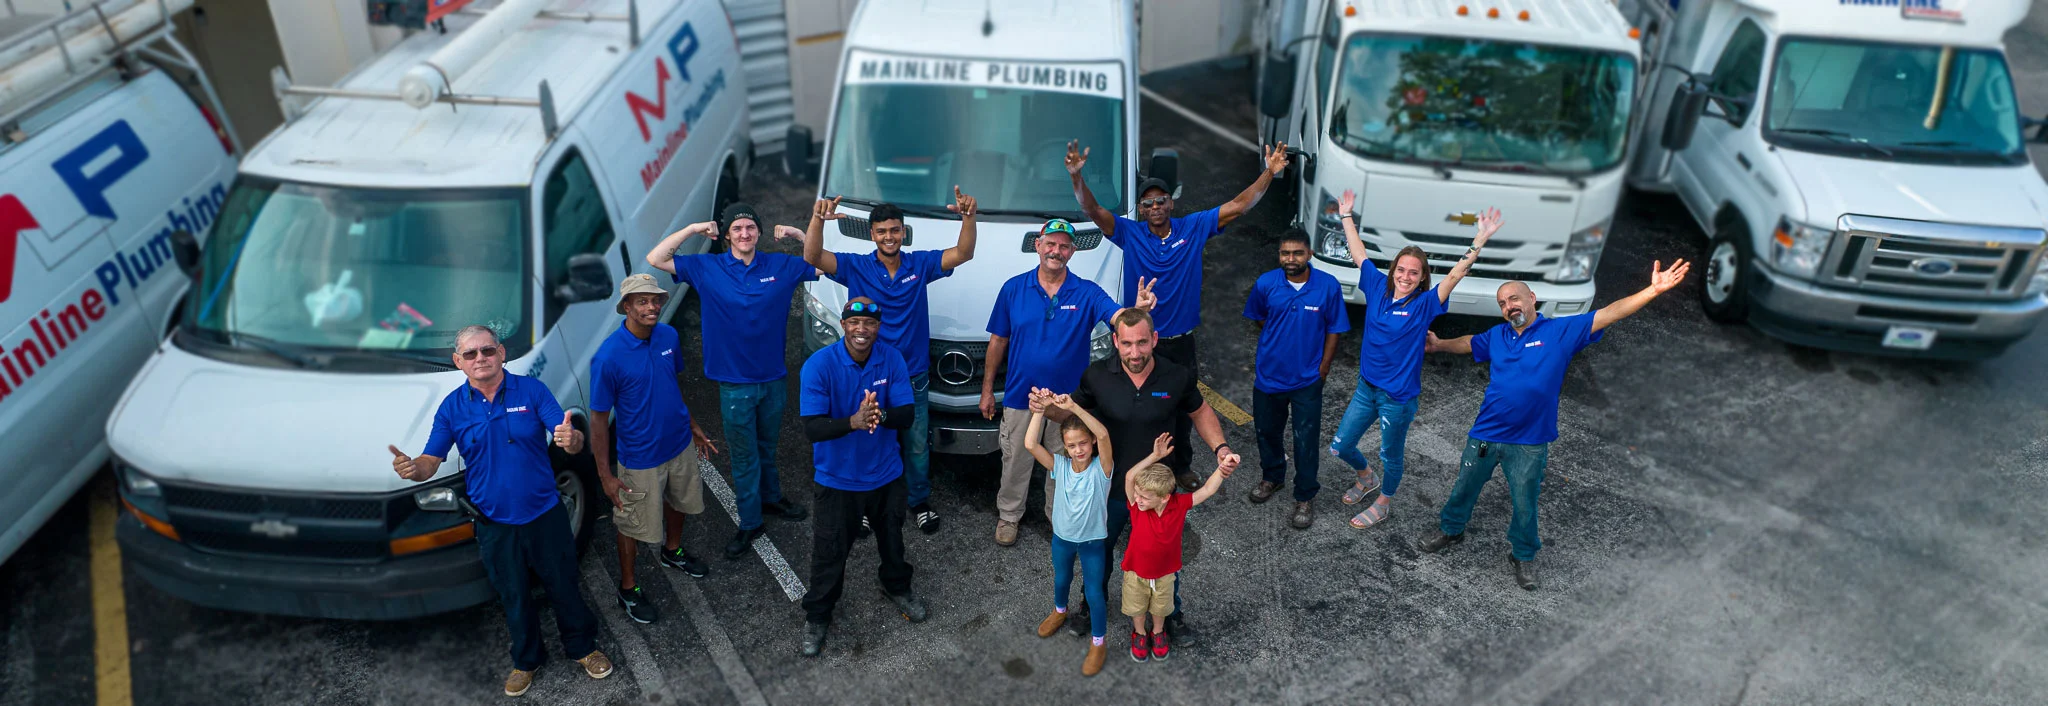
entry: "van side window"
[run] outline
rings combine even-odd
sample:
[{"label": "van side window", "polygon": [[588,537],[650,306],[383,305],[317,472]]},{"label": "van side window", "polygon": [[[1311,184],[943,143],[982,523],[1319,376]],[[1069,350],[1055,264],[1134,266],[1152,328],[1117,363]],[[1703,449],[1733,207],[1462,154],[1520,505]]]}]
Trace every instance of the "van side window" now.
[{"label": "van side window", "polygon": [[586,162],[573,150],[560,160],[546,181],[542,201],[542,218],[544,254],[544,280],[546,287],[544,327],[551,327],[561,314],[564,306],[551,294],[568,278],[568,262],[572,256],[585,253],[602,253],[613,242],[613,231],[606,208]]},{"label": "van side window", "polygon": [[[1761,68],[1767,42],[1766,36],[1753,20],[1744,19],[1735,30],[1719,57],[1709,82],[1709,89],[1717,94],[1733,97],[1751,97],[1753,108],[1761,76]],[[1717,101],[1721,108],[1737,124],[1745,123],[1749,108],[1723,101]]]},{"label": "van side window", "polygon": [[1325,21],[1318,43],[1316,66],[1317,89],[1316,94],[1319,112],[1326,107],[1336,58],[1338,54],[1339,34],[1339,9],[1333,1],[1325,10]]}]

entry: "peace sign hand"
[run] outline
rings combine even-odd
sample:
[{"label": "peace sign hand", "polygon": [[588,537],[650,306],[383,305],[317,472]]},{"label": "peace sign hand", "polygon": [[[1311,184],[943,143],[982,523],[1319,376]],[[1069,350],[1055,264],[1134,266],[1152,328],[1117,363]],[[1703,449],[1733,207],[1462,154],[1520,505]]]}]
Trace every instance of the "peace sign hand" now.
[{"label": "peace sign hand", "polygon": [[948,210],[958,214],[965,218],[973,218],[977,212],[977,206],[975,198],[962,193],[959,186],[953,186],[955,203],[947,206]]},{"label": "peace sign hand", "polygon": [[845,216],[837,212],[838,207],[842,197],[836,196],[830,199],[818,199],[814,205],[812,216],[814,220],[826,221],[837,220]]},{"label": "peace sign hand", "polygon": [[1074,140],[1069,143],[1065,159],[1066,170],[1073,176],[1079,175],[1088,158],[1089,150],[1078,146],[1078,140]]},{"label": "peace sign hand", "polygon": [[1150,312],[1155,307],[1159,300],[1153,289],[1159,278],[1152,278],[1149,282],[1141,276],[1139,280],[1133,307]]}]

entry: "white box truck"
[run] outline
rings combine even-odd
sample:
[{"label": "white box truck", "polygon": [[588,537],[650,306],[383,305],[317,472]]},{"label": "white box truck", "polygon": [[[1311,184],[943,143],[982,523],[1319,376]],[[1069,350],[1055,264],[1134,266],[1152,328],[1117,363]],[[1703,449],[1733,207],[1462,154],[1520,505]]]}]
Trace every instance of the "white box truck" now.
[{"label": "white box truck", "polygon": [[[1506,221],[1449,302],[1452,314],[1498,316],[1493,292],[1505,281],[1523,281],[1536,293],[1543,314],[1558,317],[1590,311],[1595,291],[1594,278],[1625,178],[1626,153],[1643,82],[1638,35],[1609,0],[1272,0],[1261,17],[1257,91],[1261,143],[1283,141],[1299,153],[1283,186],[1295,190],[1295,223],[1312,235],[1313,266],[1337,277],[1352,305],[1365,301],[1356,288],[1360,265],[1386,268],[1395,254],[1411,244],[1427,252],[1434,275],[1441,276],[1465,253],[1478,212],[1497,206]],[[1371,263],[1352,263],[1341,227],[1337,200],[1346,189],[1357,192],[1357,223]]]},{"label": "white box truck", "polygon": [[[979,227],[975,258],[930,287],[930,387],[931,449],[934,453],[981,454],[998,451],[997,422],[983,419],[978,409],[984,373],[996,375],[996,400],[1002,399],[1002,370],[984,371],[989,316],[1003,282],[1038,265],[1032,241],[1046,219],[1067,218],[1079,228],[1070,270],[1112,292],[1122,291],[1121,252],[1080,213],[1063,159],[1068,142],[1079,140],[1092,153],[1083,175],[1104,209],[1134,217],[1139,121],[1135,27],[1131,2],[1115,0],[1024,0],[996,3],[929,3],[918,0],[867,0],[858,7],[849,26],[821,161],[820,196],[841,196],[843,217],[826,230],[824,248],[838,252],[870,252],[865,214],[875,203],[893,203],[906,210],[906,250],[943,249],[955,244],[960,219],[946,210],[956,185],[979,201]],[[845,286],[823,279],[806,286],[805,345],[814,351],[839,339],[837,315],[847,296]],[[789,170],[808,174],[811,131],[796,125],[786,143]],[[1149,161],[1148,172],[1177,185],[1177,155],[1161,149]],[[1107,327],[1097,327],[1092,353],[1097,359],[1111,353]]]},{"label": "white box truck", "polygon": [[1639,188],[1673,192],[1710,239],[1702,273],[1701,305],[1715,321],[1748,322],[1768,334],[1798,344],[1885,354],[1969,359],[1995,356],[2036,328],[2047,310],[2048,187],[2026,154],[2023,129],[2042,125],[2018,111],[2002,36],[2026,16],[2027,0],[1622,0],[1639,25],[1656,30],[1661,64],[1645,131],[1631,177]]},{"label": "white box truck", "polygon": [[[249,152],[197,263],[181,322],[120,399],[107,428],[127,510],[116,533],[136,575],[173,596],[215,608],[322,617],[397,619],[463,608],[493,597],[457,498],[463,491],[463,464],[453,458],[434,479],[419,485],[391,473],[386,445],[417,450],[427,439],[438,402],[466,380],[451,364],[454,332],[467,324],[489,324],[505,345],[508,371],[540,379],[581,425],[586,423],[589,360],[621,320],[610,301],[618,278],[647,268],[641,256],[680,224],[711,219],[718,202],[732,198],[749,155],[745,87],[732,27],[718,0],[507,0],[486,13],[445,18],[446,32],[416,33],[329,89],[277,84],[288,120]],[[604,507],[588,452],[570,458],[556,451],[557,482],[581,542]]]}]

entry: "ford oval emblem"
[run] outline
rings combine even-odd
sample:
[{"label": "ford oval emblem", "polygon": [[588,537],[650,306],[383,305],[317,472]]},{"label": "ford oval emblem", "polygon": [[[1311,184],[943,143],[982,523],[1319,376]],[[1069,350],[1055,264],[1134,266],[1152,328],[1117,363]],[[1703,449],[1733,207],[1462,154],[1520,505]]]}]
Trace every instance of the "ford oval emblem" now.
[{"label": "ford oval emblem", "polygon": [[1910,265],[1913,271],[1921,275],[1931,277],[1941,277],[1954,273],[1957,269],[1957,264],[1954,260],[1936,257],[1929,257],[1916,260]]}]

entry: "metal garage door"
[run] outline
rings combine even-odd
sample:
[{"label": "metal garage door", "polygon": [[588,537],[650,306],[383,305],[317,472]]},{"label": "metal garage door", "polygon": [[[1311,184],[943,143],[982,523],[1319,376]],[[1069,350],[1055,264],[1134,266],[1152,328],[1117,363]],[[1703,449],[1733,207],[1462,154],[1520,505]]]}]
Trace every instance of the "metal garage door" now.
[{"label": "metal garage door", "polygon": [[724,0],[737,34],[749,88],[750,132],[757,156],[782,153],[785,134],[793,118],[793,109],[785,19],[782,0]]}]

